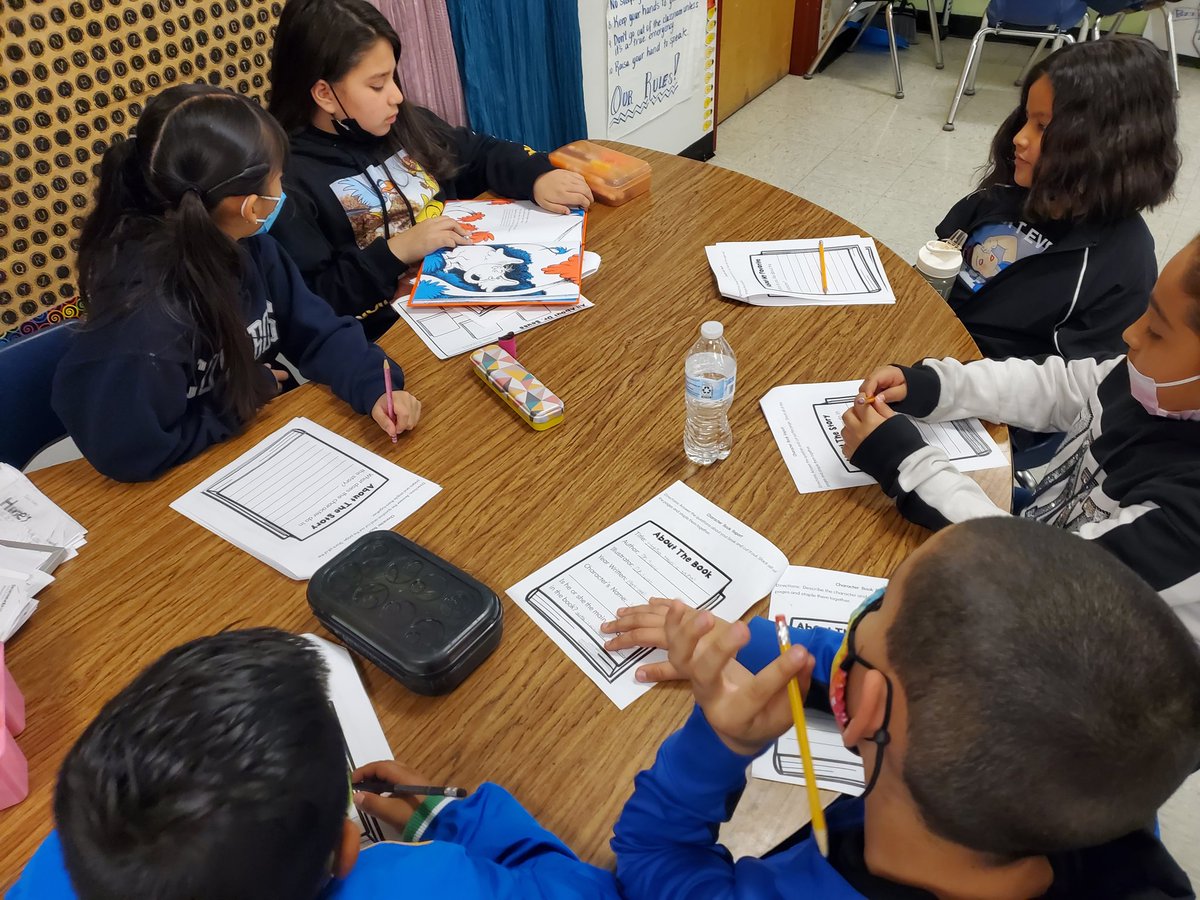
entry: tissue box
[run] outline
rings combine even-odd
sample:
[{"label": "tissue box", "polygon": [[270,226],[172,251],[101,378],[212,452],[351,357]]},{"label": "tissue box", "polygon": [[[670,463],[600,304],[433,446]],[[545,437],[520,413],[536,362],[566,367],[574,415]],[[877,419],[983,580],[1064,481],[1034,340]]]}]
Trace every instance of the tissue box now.
[{"label": "tissue box", "polygon": [[13,738],[24,729],[25,721],[24,700],[4,662],[4,646],[0,643],[0,810],[14,805],[24,799],[28,793],[28,763]]}]

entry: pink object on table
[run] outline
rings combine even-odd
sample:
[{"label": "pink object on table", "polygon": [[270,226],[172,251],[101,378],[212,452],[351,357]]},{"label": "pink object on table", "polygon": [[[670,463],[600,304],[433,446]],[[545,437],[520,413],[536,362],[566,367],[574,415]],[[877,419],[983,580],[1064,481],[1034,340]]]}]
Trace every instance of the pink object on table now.
[{"label": "pink object on table", "polygon": [[497,340],[499,346],[515,360],[517,356],[515,333],[510,333]]},{"label": "pink object on table", "polygon": [[28,795],[28,767],[26,759],[15,742],[14,736],[22,731],[25,725],[25,715],[24,700],[4,662],[4,645],[0,643],[0,810],[22,801]]}]

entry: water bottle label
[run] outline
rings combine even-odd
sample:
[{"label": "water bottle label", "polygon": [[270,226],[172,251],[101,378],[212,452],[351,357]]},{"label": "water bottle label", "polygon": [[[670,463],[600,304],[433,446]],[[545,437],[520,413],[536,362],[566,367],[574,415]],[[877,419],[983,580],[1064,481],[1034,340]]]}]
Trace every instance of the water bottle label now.
[{"label": "water bottle label", "polygon": [[723,401],[732,399],[735,393],[736,381],[736,375],[717,379],[695,376],[685,376],[686,388],[686,394],[691,399],[707,401]]}]

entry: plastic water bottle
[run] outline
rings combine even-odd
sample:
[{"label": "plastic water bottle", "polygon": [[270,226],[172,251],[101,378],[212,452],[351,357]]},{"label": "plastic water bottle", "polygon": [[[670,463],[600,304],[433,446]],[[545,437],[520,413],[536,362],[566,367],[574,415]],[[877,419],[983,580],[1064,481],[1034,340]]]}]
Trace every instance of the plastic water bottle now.
[{"label": "plastic water bottle", "polygon": [[736,385],[736,357],[723,335],[723,325],[717,321],[707,321],[701,326],[699,339],[691,347],[685,362],[685,393],[687,412],[684,434],[684,449],[687,457],[693,464],[708,465],[729,456],[733,440],[727,414],[734,397]]}]

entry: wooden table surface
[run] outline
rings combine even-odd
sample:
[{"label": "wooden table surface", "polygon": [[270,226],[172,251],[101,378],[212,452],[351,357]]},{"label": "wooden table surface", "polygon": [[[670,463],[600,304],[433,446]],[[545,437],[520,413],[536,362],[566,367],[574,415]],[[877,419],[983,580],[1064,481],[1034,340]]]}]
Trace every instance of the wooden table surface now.
[{"label": "wooden table surface", "polygon": [[[226,628],[265,625],[324,634],[307,607],[304,584],[292,581],[171,510],[168,504],[295,416],[303,415],[442,485],[443,490],[397,529],[483,581],[503,597],[506,630],[499,649],[452,695],[440,698],[414,696],[369,663],[361,665],[365,682],[396,756],[442,783],[501,782],[587,861],[610,865],[609,834],[637,771],[649,764],[659,743],[685,719],[691,696],[683,685],[659,686],[621,713],[504,594],[504,590],[680,479],[774,542],[792,562],[885,577],[927,534],[903,521],[878,487],[798,495],[757,403],[773,385],[861,378],[876,364],[935,355],[977,358],[973,343],[946,306],[912,269],[885,247],[879,249],[899,301],[895,306],[757,308],[720,299],[703,252],[706,243],[859,234],[854,225],[789,193],[723,169],[653,152],[623,148],[653,162],[654,192],[617,209],[593,207],[587,245],[603,257],[602,269],[584,283],[595,308],[519,336],[520,359],[566,401],[566,420],[543,434],[528,429],[471,373],[465,356],[441,362],[400,322],[380,342],[406,369],[407,387],[424,402],[420,427],[393,446],[373,423],[313,384],[273,401],[244,434],[151,483],[129,486],[104,479],[82,460],[34,473],[34,482],[89,530],[88,543],[39,597],[39,611],[7,648],[7,663],[27,699],[28,726],[18,741],[30,761],[30,797],[0,815],[0,884],[10,882],[50,828],[53,779],[66,751],[103,704],[143,666],[181,642]],[[682,454],[684,356],[706,319],[720,319],[739,359],[738,392],[731,414],[735,446],[729,459],[707,468],[691,465]],[[978,474],[989,495],[1007,507],[1011,474],[1004,468]],[[804,810],[803,791],[789,791],[790,804]],[[913,240],[929,229],[918,221]],[[991,433],[1006,446],[1003,428]]]}]

